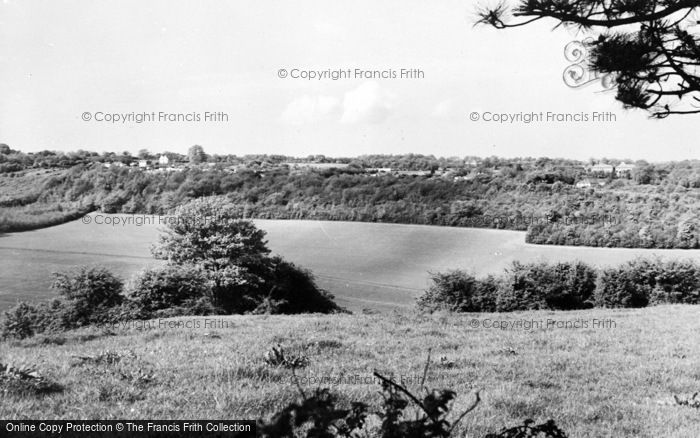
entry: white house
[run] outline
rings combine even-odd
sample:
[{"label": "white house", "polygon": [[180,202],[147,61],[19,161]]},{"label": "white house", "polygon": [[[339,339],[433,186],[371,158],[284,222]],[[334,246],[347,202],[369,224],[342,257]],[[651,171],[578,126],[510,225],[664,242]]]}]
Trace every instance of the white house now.
[{"label": "white house", "polygon": [[590,181],[590,180],[585,179],[587,180],[582,180],[577,182],[575,185],[578,188],[590,188],[592,185]]},{"label": "white house", "polygon": [[165,155],[160,155],[159,159],[158,160],[159,165],[163,166],[167,166],[170,162],[169,158]]},{"label": "white house", "polygon": [[595,173],[611,174],[615,171],[613,166],[608,164],[599,163],[594,165],[590,167],[590,172]]},{"label": "white house", "polygon": [[144,168],[148,167],[148,161],[146,160],[139,160],[138,163],[138,167],[140,168]]},{"label": "white house", "polygon": [[384,173],[391,173],[393,169],[389,168],[368,168],[365,170],[369,172]]},{"label": "white house", "polygon": [[615,167],[615,170],[618,175],[629,175],[635,167],[635,165],[622,162],[622,163]]}]

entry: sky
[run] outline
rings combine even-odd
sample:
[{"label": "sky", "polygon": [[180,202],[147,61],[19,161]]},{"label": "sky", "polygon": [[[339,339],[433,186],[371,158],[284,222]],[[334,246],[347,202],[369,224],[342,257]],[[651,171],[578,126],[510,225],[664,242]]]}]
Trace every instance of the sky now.
[{"label": "sky", "polygon": [[[573,29],[555,28],[553,21],[502,31],[474,25],[476,1],[381,0],[147,1],[0,0],[0,141],[22,151],[57,150],[127,151],[184,152],[193,144],[202,145],[207,153],[347,156],[412,153],[442,156],[563,157],[583,160],[602,157],[659,161],[700,158],[697,136],[700,116],[685,116],[653,121],[645,112],[624,110],[599,80],[575,89],[563,82],[564,70],[574,63],[565,57],[566,44],[589,37]],[[414,76],[401,77],[402,69]]]}]

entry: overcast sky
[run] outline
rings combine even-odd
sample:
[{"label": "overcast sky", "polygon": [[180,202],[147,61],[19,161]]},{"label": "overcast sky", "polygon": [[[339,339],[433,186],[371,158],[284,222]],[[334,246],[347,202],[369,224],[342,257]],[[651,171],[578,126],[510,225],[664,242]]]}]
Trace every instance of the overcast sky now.
[{"label": "overcast sky", "polygon": [[[505,31],[473,26],[475,1],[348,1],[54,1],[0,0],[0,141],[25,151],[86,149],[100,151],[140,150],[185,152],[190,145],[199,144],[209,153],[356,156],[371,153],[418,153],[445,156],[545,156],[578,158],[603,157],[661,160],[700,158],[698,135],[699,115],[655,121],[640,111],[626,111],[598,82],[577,90],[566,86],[561,75],[570,62],[563,56],[566,44],[583,36],[570,29],[552,30],[554,22]],[[311,80],[290,78],[302,70],[392,70],[399,75],[402,68],[422,70],[423,78]],[[178,113],[203,115],[207,112],[224,112],[228,121],[116,123],[95,120],[111,113]],[[570,122],[542,121],[497,123],[483,120],[490,112],[511,114],[548,112],[592,117],[594,112],[611,112],[617,120]],[[280,69],[287,70],[287,77],[279,78]],[[480,120],[469,120],[474,111]]]}]

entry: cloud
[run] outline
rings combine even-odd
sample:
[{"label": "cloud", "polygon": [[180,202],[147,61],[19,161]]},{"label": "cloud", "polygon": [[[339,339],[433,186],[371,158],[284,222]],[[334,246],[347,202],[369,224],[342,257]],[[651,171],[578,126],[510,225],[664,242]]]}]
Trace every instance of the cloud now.
[{"label": "cloud", "polygon": [[314,29],[320,37],[329,38],[335,38],[342,37],[344,33],[344,29],[338,25],[325,21],[317,21],[314,25]]},{"label": "cloud", "polygon": [[438,118],[449,118],[452,114],[454,110],[454,101],[451,99],[447,99],[438,103],[434,108],[432,112],[432,116]]},{"label": "cloud", "polygon": [[365,82],[355,89],[345,93],[343,101],[343,114],[341,118],[341,123],[370,123],[375,124],[383,122],[391,113],[392,106],[391,104],[392,96],[381,88],[377,82]]},{"label": "cloud", "polygon": [[298,125],[332,121],[348,124],[377,124],[386,120],[392,111],[393,95],[384,90],[375,82],[366,82],[343,94],[342,98],[328,95],[304,95],[290,102],[283,112],[281,118],[284,123],[292,125]]},{"label": "cloud", "polygon": [[332,120],[338,117],[341,113],[341,107],[339,99],[331,96],[313,96],[305,95],[290,102],[282,114],[282,118],[283,122],[293,125],[298,125],[323,121]]}]

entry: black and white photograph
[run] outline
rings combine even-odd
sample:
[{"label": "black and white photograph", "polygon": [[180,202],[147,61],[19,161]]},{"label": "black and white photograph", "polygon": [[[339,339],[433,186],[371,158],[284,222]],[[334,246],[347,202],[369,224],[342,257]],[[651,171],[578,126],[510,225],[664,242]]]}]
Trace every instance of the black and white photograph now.
[{"label": "black and white photograph", "polygon": [[700,0],[286,0],[0,0],[0,437],[521,438],[700,438]]}]

